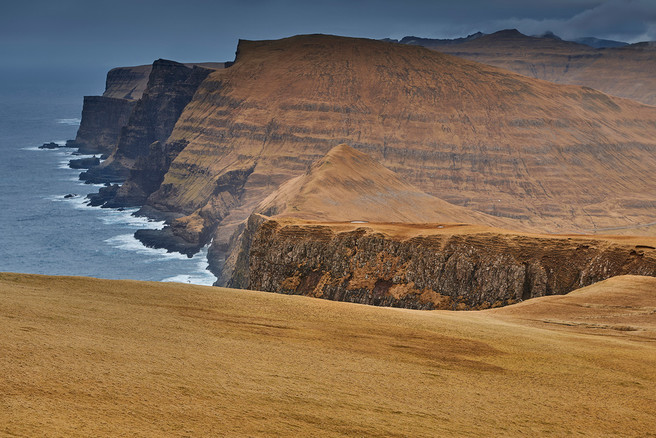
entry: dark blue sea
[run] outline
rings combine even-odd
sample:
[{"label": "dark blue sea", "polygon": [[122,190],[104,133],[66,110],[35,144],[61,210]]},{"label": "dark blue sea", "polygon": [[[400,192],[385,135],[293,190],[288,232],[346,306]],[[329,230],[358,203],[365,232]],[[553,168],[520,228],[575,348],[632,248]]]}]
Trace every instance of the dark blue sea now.
[{"label": "dark blue sea", "polygon": [[[37,71],[0,71],[0,271],[57,275],[75,275],[114,279],[126,279],[211,284],[215,279],[207,270],[206,250],[191,258],[178,254],[145,247],[132,236],[137,229],[162,227],[161,223],[131,216],[132,210],[120,211],[87,206],[85,195],[98,190],[98,186],[86,185],[78,180],[79,171],[66,166],[75,149],[40,150],[37,146],[50,141],[61,142],[74,138],[80,121],[83,95],[100,95],[104,88],[104,70],[54,72],[41,69]],[[75,194],[71,199],[63,198],[68,194]]]}]

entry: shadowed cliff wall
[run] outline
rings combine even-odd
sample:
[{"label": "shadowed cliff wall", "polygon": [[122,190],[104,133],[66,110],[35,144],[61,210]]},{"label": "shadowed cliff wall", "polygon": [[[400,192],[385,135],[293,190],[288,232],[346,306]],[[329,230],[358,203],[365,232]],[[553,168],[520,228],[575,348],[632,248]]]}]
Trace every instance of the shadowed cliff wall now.
[{"label": "shadowed cliff wall", "polygon": [[539,296],[562,294],[616,275],[630,274],[656,276],[656,249],[648,245],[624,244],[611,240],[576,237],[509,234],[490,232],[466,232],[467,227],[443,226],[446,232],[431,234],[430,227],[412,237],[396,237],[380,232],[366,225],[346,231],[335,230],[327,225],[282,223],[255,215],[249,221],[230,286],[281,293],[306,295],[335,300],[387,306],[428,309],[468,309],[504,305]]}]

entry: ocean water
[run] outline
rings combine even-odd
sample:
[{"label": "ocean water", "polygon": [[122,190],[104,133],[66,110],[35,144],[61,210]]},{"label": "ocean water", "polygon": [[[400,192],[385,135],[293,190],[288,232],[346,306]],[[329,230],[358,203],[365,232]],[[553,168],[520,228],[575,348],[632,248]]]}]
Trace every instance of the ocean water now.
[{"label": "ocean water", "polygon": [[[85,195],[98,190],[99,186],[85,185],[78,180],[79,171],[66,166],[75,149],[40,150],[37,146],[50,141],[61,142],[74,138],[79,124],[83,94],[102,94],[104,73],[97,71],[86,75],[76,72],[47,75],[4,71],[0,76],[0,271],[58,275],[78,275],[102,278],[181,282],[199,284],[211,284],[215,279],[207,269],[206,250],[190,258],[183,255],[145,247],[132,236],[139,228],[158,228],[164,224],[132,216],[135,209],[123,211],[86,206]],[[71,199],[63,198],[68,194],[75,194]]]}]

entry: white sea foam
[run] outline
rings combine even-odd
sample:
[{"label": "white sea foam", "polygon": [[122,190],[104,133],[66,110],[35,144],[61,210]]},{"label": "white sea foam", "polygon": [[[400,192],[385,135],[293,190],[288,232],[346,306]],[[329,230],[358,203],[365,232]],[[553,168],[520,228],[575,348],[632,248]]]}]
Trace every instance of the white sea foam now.
[{"label": "white sea foam", "polygon": [[217,279],[208,272],[208,274],[188,275],[179,275],[172,277],[168,277],[160,281],[165,282],[188,283],[190,284],[211,286],[214,282]]},{"label": "white sea foam", "polygon": [[75,181],[79,184],[77,185],[83,186],[89,190],[84,190],[89,193],[93,192],[97,192],[100,188],[105,187],[105,184],[91,184],[79,179],[79,169],[78,171],[75,176],[76,177],[71,177],[70,180]]},{"label": "white sea foam", "polygon": [[64,201],[68,201],[72,203],[74,208],[78,209],[79,210],[87,209],[91,209],[95,208],[89,205],[88,206],[89,199],[83,194],[78,195],[72,198],[64,198]]},{"label": "white sea foam", "polygon": [[145,228],[152,229],[161,229],[165,226],[163,221],[154,221],[144,217],[133,216],[132,214],[138,210],[137,208],[127,208],[122,211],[112,209],[108,209],[103,216],[100,217],[102,222],[109,225],[124,224],[139,229]]},{"label": "white sea foam", "polygon": [[208,246],[206,246],[198,253],[192,259],[196,264],[198,272],[190,274],[183,274],[165,278],[160,281],[167,282],[189,283],[200,285],[205,285],[212,286],[216,280],[216,278],[210,271],[206,269],[208,264],[207,257],[207,250]]},{"label": "white sea foam", "polygon": [[81,120],[80,118],[67,118],[63,119],[57,119],[57,123],[72,126],[77,126],[80,124]]},{"label": "white sea foam", "polygon": [[105,240],[106,243],[113,247],[124,250],[138,253],[138,254],[155,258],[165,258],[183,260],[189,259],[186,255],[173,252],[168,252],[164,249],[160,249],[150,248],[145,246],[131,234],[121,234]]},{"label": "white sea foam", "polygon": [[[31,146],[27,147],[20,148],[22,149],[20,150],[38,151],[48,151],[63,152],[59,149],[49,149],[43,148],[43,149],[38,146]],[[58,140],[53,142],[60,146],[65,146],[66,142],[66,140]],[[46,142],[44,143],[48,143],[50,142]]]},{"label": "white sea foam", "polygon": [[69,152],[68,154],[71,158],[72,159],[82,159],[98,157],[98,159],[100,154],[77,154],[73,152]]}]

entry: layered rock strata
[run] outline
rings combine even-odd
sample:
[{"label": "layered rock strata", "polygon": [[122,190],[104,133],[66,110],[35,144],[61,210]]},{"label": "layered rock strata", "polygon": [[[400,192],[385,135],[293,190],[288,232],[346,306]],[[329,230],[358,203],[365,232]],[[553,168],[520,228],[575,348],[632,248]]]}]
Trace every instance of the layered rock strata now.
[{"label": "layered rock strata", "polygon": [[555,236],[520,234],[489,228],[452,224],[429,225],[325,223],[311,222],[294,219],[273,219],[255,214],[249,221],[235,273],[229,284],[236,287],[377,305],[425,309],[465,309],[495,307],[539,296],[562,294],[616,275],[630,274],[656,276],[656,238],[592,238],[581,236]]},{"label": "layered rock strata", "polygon": [[111,206],[133,206],[143,204],[147,196],[157,188],[170,162],[181,148],[177,147],[166,147],[160,143],[167,140],[180,114],[191,99],[199,85],[213,69],[195,66],[188,67],[183,64],[166,60],[158,60],[153,63],[147,86],[142,96],[135,105],[127,123],[122,129],[115,148],[109,158],[99,166],[82,174],[80,178],[93,183],[119,182],[127,180],[133,170],[135,174],[128,185],[122,187],[111,201]]},{"label": "layered rock strata", "polygon": [[127,124],[136,102],[141,96],[146,86],[151,69],[150,65],[145,66],[125,67],[115,68],[109,71],[107,75],[105,91],[102,96],[85,96],[80,125],[75,140],[68,141],[67,145],[71,147],[78,147],[80,152],[87,154],[95,153],[109,155],[116,145],[121,129]]},{"label": "layered rock strata", "polygon": [[653,74],[656,64],[656,46],[652,43],[640,43],[609,48],[596,48],[551,37],[538,37],[526,36],[514,29],[501,31],[471,39],[451,40],[449,44],[436,40],[421,39],[407,40],[410,44],[419,44],[441,52],[503,68],[530,77],[542,79],[556,83],[581,85],[590,87],[612,95],[632,99],[650,105],[656,105],[656,78]]},{"label": "layered rock strata", "polygon": [[306,35],[274,41],[241,41],[233,67],[210,74],[182,113],[167,143],[188,142],[182,151],[174,158],[159,188],[146,199],[147,209],[185,216],[174,221],[168,230],[196,246],[211,241],[218,248],[225,248],[234,232],[260,202],[290,178],[303,174],[311,164],[339,143],[347,143],[367,153],[427,194],[495,216],[519,220],[525,225],[551,232],[587,231],[614,226],[633,226],[656,221],[656,180],[650,177],[656,167],[656,109],[582,87],[557,85],[414,46],[321,35]]}]

